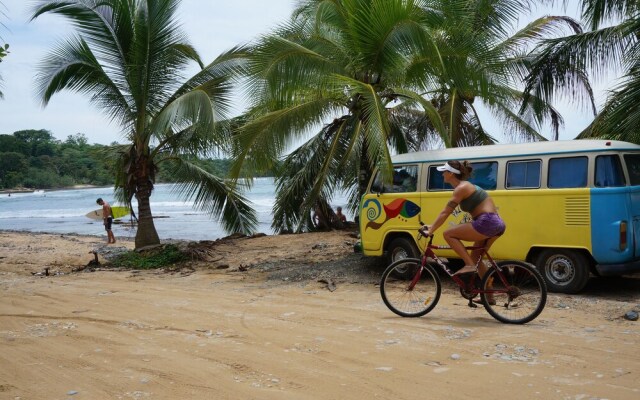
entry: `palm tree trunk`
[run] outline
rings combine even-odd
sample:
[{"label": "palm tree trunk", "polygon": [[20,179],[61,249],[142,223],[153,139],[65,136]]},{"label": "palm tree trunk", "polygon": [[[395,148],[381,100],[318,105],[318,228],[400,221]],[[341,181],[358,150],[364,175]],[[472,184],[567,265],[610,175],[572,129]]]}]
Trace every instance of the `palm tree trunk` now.
[{"label": "palm tree trunk", "polygon": [[146,174],[138,178],[138,185],[136,196],[138,203],[138,227],[135,240],[135,248],[138,249],[146,246],[159,244],[160,240],[155,227],[150,206],[150,198],[152,189],[152,185],[148,177]]},{"label": "palm tree trunk", "polygon": [[365,193],[367,189],[368,184],[372,174],[372,169],[369,165],[369,162],[367,156],[367,145],[365,140],[360,154],[360,161],[358,171],[358,198],[362,198]]}]

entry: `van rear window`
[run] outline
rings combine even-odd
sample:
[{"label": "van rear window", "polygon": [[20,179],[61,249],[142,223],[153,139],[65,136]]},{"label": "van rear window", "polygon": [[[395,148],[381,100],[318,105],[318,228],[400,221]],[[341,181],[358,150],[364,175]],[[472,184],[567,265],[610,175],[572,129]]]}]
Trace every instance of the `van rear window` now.
[{"label": "van rear window", "polygon": [[619,156],[617,155],[605,155],[596,157],[596,162],[595,179],[594,181],[595,187],[616,187],[625,186],[625,180]]},{"label": "van rear window", "polygon": [[625,154],[624,157],[625,163],[629,174],[630,184],[635,186],[640,184],[640,154]]}]

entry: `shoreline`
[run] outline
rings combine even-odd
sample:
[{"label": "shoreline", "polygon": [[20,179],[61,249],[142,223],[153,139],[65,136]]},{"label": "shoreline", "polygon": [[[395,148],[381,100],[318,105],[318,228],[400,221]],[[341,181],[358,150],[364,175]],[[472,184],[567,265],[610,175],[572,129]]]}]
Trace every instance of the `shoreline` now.
[{"label": "shoreline", "polygon": [[91,185],[85,184],[80,185],[74,185],[69,187],[51,188],[47,189],[31,188],[22,188],[4,189],[0,189],[0,194],[15,194],[32,193],[40,191],[48,192],[55,191],[69,190],[86,189],[90,189],[104,187],[110,187],[108,186]]}]

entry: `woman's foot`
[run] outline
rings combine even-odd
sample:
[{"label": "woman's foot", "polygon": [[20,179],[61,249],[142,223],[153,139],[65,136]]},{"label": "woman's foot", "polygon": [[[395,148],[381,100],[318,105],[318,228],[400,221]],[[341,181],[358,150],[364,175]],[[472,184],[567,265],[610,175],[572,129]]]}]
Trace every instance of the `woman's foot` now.
[{"label": "woman's foot", "polygon": [[477,270],[476,266],[472,265],[465,265],[464,267],[454,273],[453,275],[459,275],[469,273],[475,273]]},{"label": "woman's foot", "polygon": [[[487,294],[486,293],[485,297],[489,305],[496,305],[496,301],[493,295]],[[472,301],[477,304],[483,304],[482,300],[479,298],[477,299],[473,299]]]}]

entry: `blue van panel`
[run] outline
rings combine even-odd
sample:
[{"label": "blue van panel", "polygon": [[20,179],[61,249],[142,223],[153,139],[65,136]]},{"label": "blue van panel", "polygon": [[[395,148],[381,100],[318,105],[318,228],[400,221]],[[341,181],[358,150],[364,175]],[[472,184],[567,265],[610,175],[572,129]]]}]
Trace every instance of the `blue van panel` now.
[{"label": "blue van panel", "polygon": [[[639,252],[634,248],[638,245],[634,242],[634,229],[639,229],[633,225],[632,209],[639,206],[631,204],[630,187],[620,187],[616,188],[594,188],[590,189],[591,197],[591,222],[592,254],[597,264],[620,264],[632,262]],[[627,249],[620,251],[620,224],[623,220],[627,222]]]},{"label": "blue van panel", "polygon": [[628,228],[633,232],[633,239],[629,244],[634,248],[635,252],[634,256],[637,258],[640,258],[640,187],[636,186],[629,189],[629,205],[630,213],[633,217],[633,227]]}]

